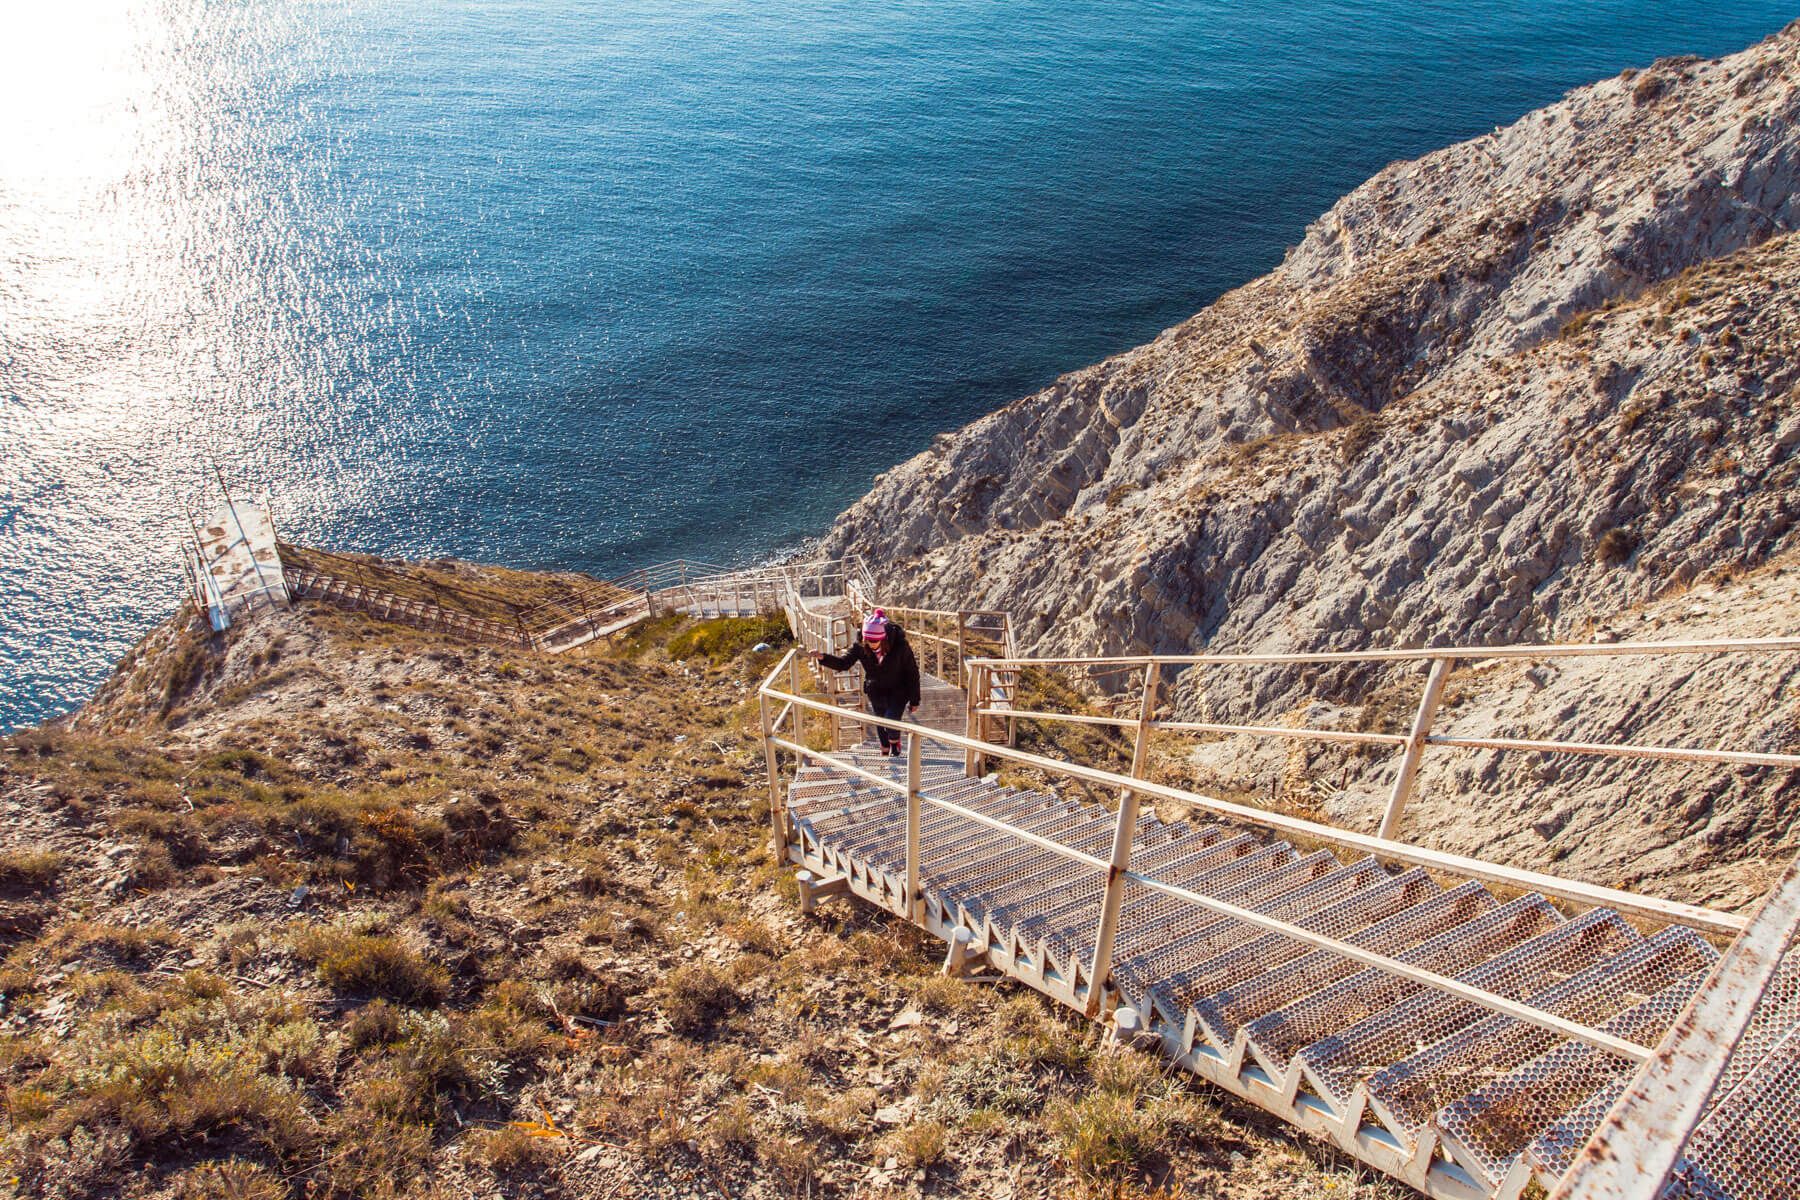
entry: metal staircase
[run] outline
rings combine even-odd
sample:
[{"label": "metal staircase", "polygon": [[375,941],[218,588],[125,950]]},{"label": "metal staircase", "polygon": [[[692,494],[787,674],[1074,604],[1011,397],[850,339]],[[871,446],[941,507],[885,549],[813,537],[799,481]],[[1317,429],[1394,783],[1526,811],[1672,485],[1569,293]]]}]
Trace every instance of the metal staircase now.
[{"label": "metal staircase", "polygon": [[[1448,667],[1434,665],[1412,736],[1366,735],[1405,756],[1382,838],[1339,830],[1142,781],[1146,732],[1173,727],[1312,737],[1312,732],[1157,721],[1154,659],[1137,720],[1137,751],[1130,776],[1029,755],[994,736],[994,721],[1058,716],[1021,712],[1012,701],[1026,661],[958,655],[970,693],[962,724],[940,716],[912,736],[908,759],[881,758],[871,742],[824,752],[806,746],[806,717],[837,714],[828,677],[805,689],[793,655],[763,685],[774,838],[783,857],[801,869],[802,905],[848,893],[912,921],[948,942],[946,969],[997,971],[1156,1046],[1182,1066],[1437,1198],[1512,1200],[1535,1182],[1569,1200],[1765,1200],[1800,1196],[1800,1131],[1791,1101],[1800,1084],[1800,872],[1792,872],[1793,918],[1782,932],[1757,934],[1759,921],[1434,852],[1391,839],[1418,756],[1431,743],[1429,718]],[[1664,1173],[1627,1189],[1577,1178],[1659,1058],[1694,1022],[1695,1005],[1734,980],[1719,951],[1732,938],[1734,956],[1755,936],[1774,948],[1770,979],[1740,1067],[1713,1071],[1715,1098],[1675,1124],[1683,1150]],[[1795,755],[1572,744],[1564,752],[1795,768]],[[1081,784],[1082,798],[1004,784],[985,770],[990,755]],[[1202,823],[1168,823],[1140,811],[1140,794],[1185,800],[1210,814]],[[1607,648],[1604,653],[1800,651],[1800,640],[1750,644]],[[1451,659],[1593,653],[1592,647],[1402,652]],[[776,755],[787,750],[799,758],[790,785],[779,788]],[[829,623],[795,621],[804,644],[832,635]],[[1095,785],[1120,790],[1116,810],[1090,801]]]},{"label": "metal staircase", "polygon": [[[1154,1008],[1167,1050],[1238,1094],[1298,1114],[1342,1140],[1384,1144],[1388,1156],[1421,1167],[1412,1180],[1438,1195],[1515,1195],[1532,1171],[1554,1183],[1633,1072],[1637,1061],[1574,1044],[1527,1023],[1232,920],[1207,920],[1139,888],[1122,902],[1113,977],[1141,1011]],[[1443,888],[1419,868],[1391,874],[1370,857],[1351,861],[1213,825],[1167,824],[1145,815],[1137,822],[1135,869],[1453,977],[1481,989],[1654,1045],[1720,956],[1700,935],[1676,926],[1645,936],[1607,908],[1567,918],[1541,894],[1503,902],[1477,881]],[[919,819],[918,873],[927,928],[972,931],[972,951],[997,969],[1060,993],[1093,972],[1082,953],[1094,944],[1105,876],[954,811],[937,809]],[[906,912],[906,796],[865,779],[865,773],[903,782],[905,764],[878,755],[871,743],[843,754],[844,764],[802,766],[789,789],[790,858],[821,880],[843,879],[850,892],[896,913]],[[1089,854],[1103,853],[1114,837],[1115,815],[1100,807],[964,776],[962,756],[935,755],[922,761],[922,786],[959,807]]]}]

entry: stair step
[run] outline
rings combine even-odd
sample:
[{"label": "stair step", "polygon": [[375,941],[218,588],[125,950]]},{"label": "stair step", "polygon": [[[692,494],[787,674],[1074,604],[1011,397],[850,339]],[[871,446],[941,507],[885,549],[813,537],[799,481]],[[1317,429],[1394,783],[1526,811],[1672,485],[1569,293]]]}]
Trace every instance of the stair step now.
[{"label": "stair step", "polygon": [[[1222,863],[1259,849],[1260,843],[1247,835],[1232,837],[1221,827],[1206,827],[1199,830],[1184,830],[1158,845],[1142,851],[1133,863],[1137,869],[1162,871],[1179,869],[1199,861]],[[995,899],[1003,880],[1024,874],[1029,880],[1028,870],[1022,862],[1009,856],[1000,856],[984,865],[980,871],[964,872],[943,880],[941,886],[949,893],[970,899],[979,898],[991,913],[995,904],[1004,903],[1010,908],[1027,905],[1045,892],[1046,887],[1030,885]]]},{"label": "stair step", "polygon": [[[1368,1079],[1367,1088],[1399,1133],[1415,1134],[1441,1110],[1495,1078],[1544,1053],[1565,1040],[1538,1027],[1500,1014],[1490,1014],[1430,1049],[1389,1066]],[[1532,1006],[1594,1027],[1687,976],[1708,969],[1719,955],[1690,929],[1670,928],[1526,999]]]},{"label": "stair step", "polygon": [[[1133,885],[1127,889],[1127,899],[1137,901],[1122,949],[1115,952],[1117,958],[1140,964],[1138,972],[1160,976],[1181,962],[1191,961],[1195,953],[1210,958],[1216,942],[1252,928],[1237,921],[1220,917],[1179,901],[1173,902],[1185,910],[1155,932],[1136,917],[1167,897]],[[1188,889],[1237,906],[1262,913],[1285,908],[1291,897],[1346,869],[1331,852],[1320,850],[1228,887],[1210,887]],[[1145,945],[1146,936],[1155,936],[1155,944]]]},{"label": "stair step", "polygon": [[[1521,1152],[1538,1170],[1561,1177],[1622,1091],[1636,1063],[1580,1043],[1566,1042],[1445,1107],[1435,1118],[1443,1137],[1458,1149],[1458,1158],[1491,1178],[1503,1178]],[[1600,1024],[1599,1029],[1646,1046],[1657,1043],[1704,981],[1707,972],[1696,972]]]},{"label": "stair step", "polygon": [[[1040,910],[1038,902],[1045,896],[1060,893],[1069,880],[1087,878],[1097,872],[1093,866],[1030,844],[1002,838],[999,854],[980,865],[990,870],[1000,869],[987,888],[1010,905]],[[1052,834],[1039,829],[1031,831],[1068,847],[1100,858],[1109,853],[1116,821],[1092,806],[1077,806],[1077,816]],[[961,864],[954,859],[936,863],[926,860],[934,874],[948,874]],[[1159,827],[1152,818],[1140,821],[1136,831],[1141,838],[1153,835]]]},{"label": "stair step", "polygon": [[[1235,985],[1275,975],[1280,966],[1313,952],[1311,946],[1279,934],[1265,933],[1240,943],[1210,959],[1190,964],[1157,982],[1138,974],[1134,963],[1117,969],[1139,991],[1154,989],[1171,1013],[1182,1013],[1204,998],[1215,999],[1228,995]],[[1386,877],[1313,914],[1296,917],[1294,923],[1318,933],[1352,941],[1358,932],[1419,904],[1441,891],[1422,869],[1415,868],[1401,874]],[[1236,1027],[1222,1033],[1221,1046],[1230,1046]]]},{"label": "stair step", "polygon": [[[1364,969],[1320,991],[1260,1017],[1244,1026],[1252,1052],[1273,1076],[1285,1076],[1292,1056],[1307,1046],[1388,1008],[1420,987],[1375,969]],[[1455,974],[1562,922],[1561,915],[1543,897],[1533,894],[1482,914],[1465,924],[1443,931],[1396,957],[1401,961],[1445,974]]]},{"label": "stair step", "polygon": [[[1270,936],[1257,926],[1232,919],[1205,921],[1206,914],[1195,912],[1192,927],[1164,946],[1134,957],[1114,970],[1146,987],[1156,980],[1165,987],[1181,979],[1194,967],[1211,962],[1248,943],[1261,941]],[[1232,901],[1274,918],[1303,925],[1353,895],[1381,884],[1390,877],[1372,857],[1315,876],[1298,886],[1287,888],[1256,902]],[[1258,963],[1256,970],[1266,969],[1266,963]]]},{"label": "stair step", "polygon": [[[1306,1046],[1300,1053],[1308,1078],[1340,1112],[1348,1108],[1355,1085],[1385,1067],[1429,1047],[1480,1019],[1488,1010],[1464,1000],[1415,986],[1409,994],[1385,1008]],[[1551,985],[1629,949],[1644,939],[1611,910],[1595,909],[1561,923],[1456,976],[1459,980],[1516,1001],[1523,1001]]]}]

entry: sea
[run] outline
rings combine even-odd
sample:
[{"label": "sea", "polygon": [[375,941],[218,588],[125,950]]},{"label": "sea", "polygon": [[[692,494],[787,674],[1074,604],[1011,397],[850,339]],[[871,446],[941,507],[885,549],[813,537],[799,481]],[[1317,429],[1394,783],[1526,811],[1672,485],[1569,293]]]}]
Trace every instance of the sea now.
[{"label": "sea", "polygon": [[676,556],[739,565],[791,550],[928,441],[1074,369],[1142,342],[1276,264],[1307,223],[1381,166],[1489,131],[1577,86],[1666,55],[1731,53],[1783,27],[1800,4],[1709,0],[1092,0],[61,0],[0,10],[0,595],[0,730],[77,707],[126,651],[181,602],[178,544],[221,487],[270,495],[284,539],[391,556],[447,556],[608,576]]}]

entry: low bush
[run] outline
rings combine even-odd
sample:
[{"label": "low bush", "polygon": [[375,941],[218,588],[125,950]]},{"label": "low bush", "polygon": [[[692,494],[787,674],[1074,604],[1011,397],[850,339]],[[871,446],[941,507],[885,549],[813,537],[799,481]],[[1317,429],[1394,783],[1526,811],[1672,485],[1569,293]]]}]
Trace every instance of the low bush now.
[{"label": "low bush", "polygon": [[671,638],[668,644],[668,653],[671,658],[683,660],[703,656],[716,666],[747,651],[754,645],[765,643],[778,648],[793,643],[793,637],[782,614],[772,614],[751,618],[730,618],[702,621]]},{"label": "low bush", "polygon": [[912,1168],[924,1167],[942,1158],[948,1146],[948,1130],[943,1122],[934,1118],[926,1118],[895,1131],[884,1140],[884,1148],[906,1166]]},{"label": "low bush", "polygon": [[219,998],[181,1005],[170,1007],[147,1026],[121,1037],[73,1042],[38,1082],[56,1102],[31,1132],[34,1140],[66,1137],[77,1127],[122,1129],[136,1146],[173,1142],[205,1142],[217,1131],[232,1130],[248,1135],[282,1153],[298,1153],[316,1142],[317,1131],[305,1108],[298,1079],[314,1072],[324,1052],[326,1035],[307,1017],[278,1002],[261,1006]]},{"label": "low bush", "polygon": [[676,968],[666,977],[659,990],[660,1007],[672,1028],[680,1034],[698,1034],[708,1029],[716,1019],[735,1008],[741,999],[731,984],[710,967],[703,964],[691,964]]},{"label": "low bush", "polygon": [[1101,1091],[1085,1096],[1057,1101],[1046,1112],[1045,1121],[1057,1140],[1070,1169],[1087,1185],[1121,1178],[1142,1169],[1154,1155],[1163,1149],[1160,1124],[1153,1112],[1140,1104],[1134,1095]]},{"label": "low bush", "polygon": [[443,1001],[450,980],[444,968],[421,957],[392,936],[354,932],[341,927],[315,927],[296,936],[293,944],[296,955],[316,968],[321,981],[339,992],[372,994],[410,1005],[433,1006]]},{"label": "low bush", "polygon": [[0,853],[0,888],[16,890],[39,891],[47,890],[55,884],[65,865],[64,856],[51,852],[27,852]]},{"label": "low bush", "polygon": [[498,1174],[533,1173],[555,1160],[558,1154],[547,1139],[516,1125],[508,1125],[497,1129],[476,1134],[470,1141],[475,1154]]}]

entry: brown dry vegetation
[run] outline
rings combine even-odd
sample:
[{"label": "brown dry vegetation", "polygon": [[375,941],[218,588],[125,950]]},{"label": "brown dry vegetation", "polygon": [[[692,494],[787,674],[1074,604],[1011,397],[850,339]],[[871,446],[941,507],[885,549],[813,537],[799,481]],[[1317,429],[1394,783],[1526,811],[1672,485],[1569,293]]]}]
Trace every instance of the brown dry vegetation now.
[{"label": "brown dry vegetation", "polygon": [[175,622],[153,633],[77,718],[0,740],[0,1080],[6,1100],[3,1185],[22,1195],[62,1197],[739,1196],[1369,1196],[1390,1190],[1132,1053],[1102,1049],[1093,1029],[1025,989],[943,978],[930,939],[883,914],[839,900],[802,919],[788,872],[771,859],[753,687],[775,658],[749,646],[788,640],[778,622],[658,620],[605,645],[557,657],[468,645],[311,604],[214,638]]}]

